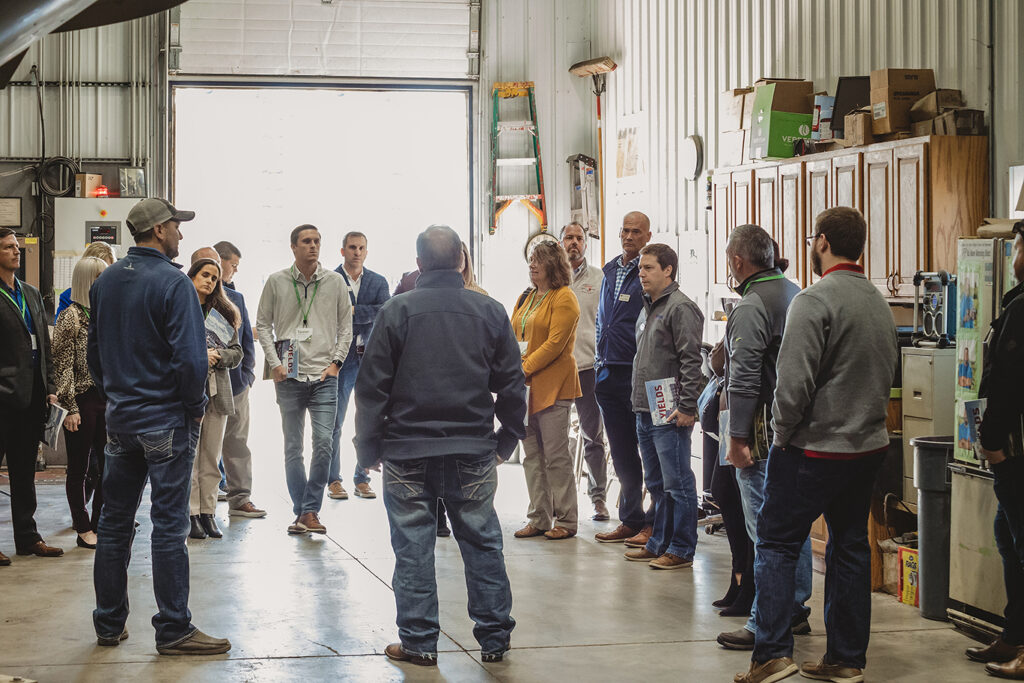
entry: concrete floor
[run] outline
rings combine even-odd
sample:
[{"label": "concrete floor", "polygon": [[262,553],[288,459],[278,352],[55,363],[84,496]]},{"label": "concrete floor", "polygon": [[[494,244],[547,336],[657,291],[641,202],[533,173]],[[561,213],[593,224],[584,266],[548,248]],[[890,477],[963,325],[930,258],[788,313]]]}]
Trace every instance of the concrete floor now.
[{"label": "concrete floor", "polygon": [[[438,669],[391,663],[381,653],[396,637],[394,601],[390,586],[394,564],[381,500],[325,501],[322,519],[328,528],[326,537],[289,537],[284,531],[291,518],[281,466],[279,420],[271,389],[262,383],[254,391],[255,502],[270,512],[265,520],[228,518],[225,503],[217,510],[225,538],[189,542],[192,572],[190,604],[195,625],[213,635],[230,637],[234,648],[227,655],[205,658],[172,658],[156,655],[150,618],[156,609],[152,593],[148,501],[139,515],[141,525],[130,570],[130,638],[117,648],[96,647],[92,625],[92,551],[76,548],[62,486],[40,484],[37,522],[47,542],[65,547],[63,559],[15,557],[11,567],[0,568],[0,682],[6,675],[46,681],[275,681],[340,679],[374,681],[541,681],[574,679],[584,681],[654,680],[727,681],[749,663],[747,654],[722,650],[714,641],[719,631],[740,628],[743,619],[719,617],[711,605],[728,587],[729,550],[725,537],[701,535],[694,569],[661,573],[622,559],[623,546],[595,543],[593,533],[611,528],[615,523],[583,521],[577,538],[561,542],[511,537],[524,520],[526,489],[520,466],[502,465],[496,503],[505,535],[505,555],[515,598],[513,648],[502,663],[482,665],[468,616],[461,559],[454,539],[439,539],[436,552],[442,628]],[[982,666],[968,662],[961,652],[973,642],[946,624],[921,619],[917,610],[897,603],[890,595],[875,594],[867,679],[871,681],[986,681]],[[797,638],[796,660],[817,659],[825,649],[821,596],[824,577],[816,576],[811,635]],[[0,549],[13,556],[8,498],[0,495]],[[581,514],[591,508],[581,496]],[[351,472],[350,455],[343,470]]]}]

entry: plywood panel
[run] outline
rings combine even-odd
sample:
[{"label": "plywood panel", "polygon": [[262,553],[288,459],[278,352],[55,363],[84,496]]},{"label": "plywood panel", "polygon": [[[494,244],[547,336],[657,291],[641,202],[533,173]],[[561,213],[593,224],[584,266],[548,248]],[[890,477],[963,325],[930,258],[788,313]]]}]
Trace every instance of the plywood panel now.
[{"label": "plywood panel", "polygon": [[930,249],[932,268],[956,272],[956,240],[959,235],[975,235],[988,208],[985,199],[989,196],[988,177],[984,171],[988,165],[988,139],[976,136],[934,136],[929,139],[929,178],[931,190],[931,222],[932,238]]},{"label": "plywood panel", "polygon": [[893,150],[886,150],[864,152],[864,197],[865,209],[864,214],[867,225],[867,241],[864,257],[865,274],[871,282],[880,288],[885,294],[889,293],[891,275],[894,271],[893,261],[893,246],[890,240],[890,225],[893,220]]},{"label": "plywood panel", "polygon": [[928,270],[928,258],[926,252],[926,238],[928,230],[929,191],[927,173],[927,147],[923,144],[900,146],[895,149],[894,204],[895,215],[892,226],[895,249],[893,288],[898,296],[914,296],[913,277],[918,270]]}]

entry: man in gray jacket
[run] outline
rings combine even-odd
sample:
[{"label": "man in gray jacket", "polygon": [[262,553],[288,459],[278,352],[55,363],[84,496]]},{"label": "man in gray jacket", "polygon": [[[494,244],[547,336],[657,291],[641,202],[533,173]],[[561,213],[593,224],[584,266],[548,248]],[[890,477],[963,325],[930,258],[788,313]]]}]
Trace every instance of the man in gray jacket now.
[{"label": "man in gray jacket", "polygon": [[790,626],[797,559],[814,520],[824,513],[830,532],[825,601],[827,649],[821,661],[803,663],[801,674],[817,680],[862,681],[870,628],[870,551],[867,538],[867,523],[873,483],[890,442],[884,420],[897,362],[896,330],[888,305],[857,264],[865,245],[866,223],[858,210],[839,206],[820,213],[808,242],[813,269],[822,279],[793,298],[778,359],[778,382],[773,409],[774,444],[768,461],[762,509],[758,517],[755,567],[757,624],[751,668],[734,679],[739,683],[778,681],[797,672]]},{"label": "man in gray jacket", "polygon": [[580,317],[576,333],[576,344],[574,352],[582,394],[575,402],[580,424],[580,432],[585,444],[585,459],[588,470],[589,494],[594,508],[593,519],[597,521],[609,520],[609,514],[605,503],[607,483],[607,466],[602,419],[594,391],[596,381],[595,362],[596,340],[596,320],[601,286],[604,275],[602,269],[588,263],[585,256],[587,245],[587,234],[582,225],[575,221],[563,226],[561,233],[561,243],[567,254],[572,270],[571,288],[576,295],[580,308]]},{"label": "man in gray jacket", "polygon": [[695,478],[691,468],[691,434],[696,417],[702,359],[700,351],[703,328],[703,316],[696,304],[681,292],[676,281],[678,258],[671,248],[663,244],[650,244],[640,250],[639,277],[643,291],[643,308],[636,325],[637,348],[632,375],[632,404],[647,490],[651,494],[654,510],[653,530],[646,546],[625,552],[626,560],[647,562],[652,569],[677,569],[691,567],[696,546],[697,504]]},{"label": "man in gray jacket", "polygon": [[[775,262],[773,239],[762,227],[742,224],[730,233],[726,254],[741,300],[729,315],[725,339],[727,352],[726,381],[729,414],[727,459],[735,468],[748,535],[753,543],[757,543],[756,516],[762,505],[765,473],[771,436],[769,412],[777,383],[776,364],[785,326],[786,315],[792,300],[801,289],[787,278]],[[796,597],[793,619],[795,633],[804,634],[811,630],[806,620],[810,610],[804,606],[811,593],[813,572],[811,547],[809,537],[801,551],[797,567]],[[721,633],[717,640],[725,649],[750,650],[754,648],[756,611],[754,607],[745,626],[734,631]]]}]

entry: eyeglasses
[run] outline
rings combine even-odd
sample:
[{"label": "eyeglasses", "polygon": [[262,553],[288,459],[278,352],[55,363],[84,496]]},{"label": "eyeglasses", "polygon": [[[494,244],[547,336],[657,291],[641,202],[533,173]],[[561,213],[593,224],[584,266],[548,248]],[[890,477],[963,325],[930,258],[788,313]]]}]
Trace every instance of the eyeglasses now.
[{"label": "eyeglasses", "polygon": [[822,233],[818,233],[814,235],[807,237],[805,241],[808,247],[812,247],[816,240],[824,234]]}]

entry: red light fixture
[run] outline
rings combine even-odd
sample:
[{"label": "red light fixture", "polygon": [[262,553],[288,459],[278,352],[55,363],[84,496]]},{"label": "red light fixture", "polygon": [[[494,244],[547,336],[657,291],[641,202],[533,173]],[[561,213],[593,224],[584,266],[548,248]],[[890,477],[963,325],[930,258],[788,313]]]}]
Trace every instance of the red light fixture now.
[{"label": "red light fixture", "polygon": [[95,188],[94,193],[95,197],[105,198],[109,196],[108,188],[104,185],[100,185]]}]

